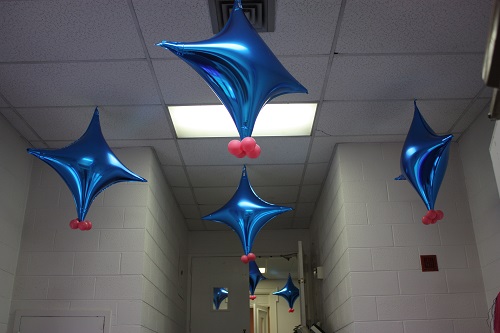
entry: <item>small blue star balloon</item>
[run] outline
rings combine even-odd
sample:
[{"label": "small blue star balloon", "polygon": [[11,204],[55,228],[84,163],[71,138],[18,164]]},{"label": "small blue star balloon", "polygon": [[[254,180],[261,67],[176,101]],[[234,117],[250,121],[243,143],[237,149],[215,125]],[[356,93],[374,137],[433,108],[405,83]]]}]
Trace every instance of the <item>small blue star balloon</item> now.
[{"label": "small blue star balloon", "polygon": [[235,231],[240,239],[245,253],[240,260],[245,263],[255,260],[255,256],[251,251],[255,237],[262,227],[273,218],[282,213],[292,210],[292,208],[271,204],[259,198],[255,193],[250,185],[247,175],[246,166],[243,166],[241,180],[236,192],[230,200],[221,208],[215,212],[201,218],[203,219],[223,223]]},{"label": "small blue star balloon", "polygon": [[396,180],[408,180],[415,189],[423,201],[429,211],[422,219],[423,224],[433,224],[442,219],[444,215],[440,210],[434,211],[435,201],[447,167],[450,145],[453,135],[445,135],[441,136],[436,134],[425,121],[418,108],[415,99],[414,104],[414,117],[406,139],[404,143],[400,160],[402,175],[396,178]]},{"label": "small blue star balloon", "polygon": [[257,116],[264,105],[277,96],[289,93],[307,93],[307,89],[300,84],[283,66],[251,25],[243,11],[241,0],[235,0],[230,18],[222,30],[216,35],[208,40],[188,43],[163,41],[156,45],[171,51],[191,66],[206,82],[225,106],[230,114],[237,128],[241,139],[251,136]]},{"label": "small blue star balloon", "polygon": [[294,312],[293,306],[295,301],[299,296],[299,289],[294,285],[290,274],[289,273],[288,278],[288,279],[284,287],[280,290],[276,292],[273,292],[273,296],[274,295],[280,296],[286,299],[289,305],[289,312]]},{"label": "small blue star balloon", "polygon": [[255,294],[255,290],[258,284],[261,280],[265,280],[266,278],[260,271],[258,266],[255,261],[251,261],[250,263],[249,261],[249,280],[250,300],[251,298],[252,300],[256,298]]},{"label": "small blue star balloon", "polygon": [[113,153],[103,137],[100,126],[98,109],[96,108],[88,128],[81,138],[66,147],[59,149],[28,149],[28,153],[37,157],[52,167],[63,179],[72,193],[75,201],[78,218],[71,221],[70,225],[71,229],[89,230],[93,225],[88,221],[84,221],[89,208],[95,197],[106,188],[118,182],[131,181],[145,182],[145,179],[135,174],[125,167]]},{"label": "small blue star balloon", "polygon": [[228,290],[224,288],[220,288],[216,287],[214,288],[213,289],[213,303],[214,305],[216,310],[219,310],[221,304],[223,300],[227,298],[229,294]]}]

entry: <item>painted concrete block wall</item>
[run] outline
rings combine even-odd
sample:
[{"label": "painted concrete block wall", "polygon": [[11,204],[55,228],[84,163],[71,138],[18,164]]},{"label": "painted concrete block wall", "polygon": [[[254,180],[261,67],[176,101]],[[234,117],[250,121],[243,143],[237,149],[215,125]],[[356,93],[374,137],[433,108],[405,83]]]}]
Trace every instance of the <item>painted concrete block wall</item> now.
[{"label": "painted concrete block wall", "polygon": [[0,332],[7,332],[7,327],[19,251],[20,247],[25,208],[28,195],[30,174],[32,165],[32,160],[30,155],[26,153],[27,144],[3,117],[0,117],[0,228],[0,323]]},{"label": "painted concrete block wall", "polygon": [[489,147],[495,123],[487,119],[487,110],[485,110],[462,137],[459,143],[470,206],[485,288],[486,294],[486,303],[490,306],[500,290],[500,239],[500,200],[489,151]]},{"label": "painted concrete block wall", "polygon": [[[150,148],[115,149],[116,156],[131,170],[149,180],[149,183],[120,183],[108,188],[97,197],[90,208],[87,218],[93,222],[93,229],[85,232],[69,229],[68,222],[77,216],[72,195],[58,175],[44,163],[35,158],[32,175],[21,246],[11,309],[10,324],[12,328],[15,309],[61,309],[70,310],[103,309],[112,310],[112,332],[128,333],[157,332],[158,322],[165,322],[159,313],[164,312],[163,297],[151,302],[147,295],[151,282],[158,274],[151,269],[150,260],[162,270],[167,272],[166,263],[150,248],[148,236],[156,223],[177,224],[179,220],[160,217],[160,210],[171,203],[155,204],[159,200],[167,199],[168,187],[155,170],[159,168],[153,152]],[[158,240],[162,247],[169,246],[168,240]],[[175,235],[181,240],[186,237],[185,232]],[[169,227],[180,233],[180,227]]]},{"label": "painted concrete block wall", "polygon": [[[324,188],[321,205],[327,206],[331,203],[331,208],[319,208],[313,224],[319,239],[329,227],[324,224],[340,230],[331,234],[324,243],[332,242],[334,246],[318,244],[319,260],[325,268],[325,278],[322,282],[324,319],[326,329],[344,332],[393,332],[397,333],[424,332],[456,333],[461,332],[489,332],[486,324],[487,308],[484,299],[484,291],[462,167],[457,144],[452,145],[449,165],[435,207],[444,211],[446,218],[435,225],[425,226],[420,220],[427,210],[409,182],[392,180],[399,174],[399,160],[402,144],[340,144],[337,149],[332,166],[332,183]],[[439,272],[421,272],[419,255],[436,254],[440,268]],[[321,215],[321,211],[334,213]]]}]

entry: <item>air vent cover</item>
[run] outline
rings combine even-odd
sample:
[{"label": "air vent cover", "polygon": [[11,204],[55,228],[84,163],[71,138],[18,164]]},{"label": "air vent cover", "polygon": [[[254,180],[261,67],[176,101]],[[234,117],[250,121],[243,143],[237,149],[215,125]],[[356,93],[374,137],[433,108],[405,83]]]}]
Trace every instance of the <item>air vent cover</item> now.
[{"label": "air vent cover", "polygon": [[420,258],[421,258],[421,262],[422,272],[427,272],[438,271],[439,269],[438,270],[437,256],[435,255],[421,255]]},{"label": "air vent cover", "polygon": [[[243,10],[247,18],[257,32],[272,32],[275,28],[275,0],[242,0]],[[228,0],[208,0],[212,25],[212,28],[215,35],[217,33],[223,28],[229,17],[233,7],[234,1]]]}]

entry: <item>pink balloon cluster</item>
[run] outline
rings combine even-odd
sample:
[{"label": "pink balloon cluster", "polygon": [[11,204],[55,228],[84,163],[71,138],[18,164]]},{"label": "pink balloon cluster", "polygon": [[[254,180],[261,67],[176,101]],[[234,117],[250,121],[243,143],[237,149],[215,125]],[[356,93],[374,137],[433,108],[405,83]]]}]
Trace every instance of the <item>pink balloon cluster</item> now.
[{"label": "pink balloon cluster", "polygon": [[251,295],[248,297],[252,300],[255,300],[257,297],[255,295]]},{"label": "pink balloon cluster", "polygon": [[78,229],[83,231],[92,229],[92,222],[85,220],[87,221],[80,221],[77,219],[73,219],[72,221],[71,219],[70,225],[69,223],[71,229]]},{"label": "pink balloon cluster", "polygon": [[426,225],[433,224],[434,224],[438,221],[443,219],[444,215],[444,213],[440,210],[435,210],[431,209],[433,210],[429,210],[423,218],[422,216],[422,223]]},{"label": "pink balloon cluster", "polygon": [[246,264],[251,261],[255,261],[256,259],[256,255],[254,253],[250,252],[250,253],[247,254],[249,255],[242,255],[241,257],[241,261]]},{"label": "pink balloon cluster", "polygon": [[242,158],[246,156],[250,158],[256,158],[260,156],[261,150],[260,146],[256,142],[252,137],[244,137],[241,141],[237,140],[233,140],[228,143],[228,150],[230,153],[238,158]]}]

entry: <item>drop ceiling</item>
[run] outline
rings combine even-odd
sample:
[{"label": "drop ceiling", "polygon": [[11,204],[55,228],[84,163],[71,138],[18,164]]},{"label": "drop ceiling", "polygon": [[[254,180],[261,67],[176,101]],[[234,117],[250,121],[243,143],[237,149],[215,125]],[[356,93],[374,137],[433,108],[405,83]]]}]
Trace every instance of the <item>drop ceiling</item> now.
[{"label": "drop ceiling", "polygon": [[200,220],[201,216],[218,209],[230,199],[238,184],[243,163],[247,163],[249,179],[257,194],[267,202],[294,207],[294,211],[282,215],[268,223],[267,229],[307,228],[329,166],[335,145],[344,142],[403,142],[411,121],[414,97],[418,99],[420,110],[431,126],[439,133],[453,133],[457,139],[488,104],[491,92],[483,86],[481,70],[493,1],[447,0],[416,1],[412,0],[276,0],[275,32],[259,33],[285,67],[309,90],[309,94],[292,94],[279,97],[274,102],[318,102],[318,110],[311,137],[258,137],[263,153],[258,159],[238,159],[227,153],[227,144],[231,138],[177,139],[168,115],[167,105],[219,104],[213,93],[193,70],[169,52],[153,45],[161,40],[196,41],[213,37],[208,0],[116,0],[0,1],[0,111],[28,142],[27,146],[56,148],[64,146],[79,138],[88,125],[95,106],[99,106],[103,133],[111,147],[152,147],[156,153],[190,230],[223,230],[226,225]]}]

